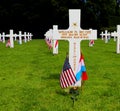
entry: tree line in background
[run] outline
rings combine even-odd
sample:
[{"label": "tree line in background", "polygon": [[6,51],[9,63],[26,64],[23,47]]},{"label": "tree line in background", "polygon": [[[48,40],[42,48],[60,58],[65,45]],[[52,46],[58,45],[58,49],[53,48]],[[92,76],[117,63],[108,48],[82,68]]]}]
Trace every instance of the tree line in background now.
[{"label": "tree line in background", "polygon": [[81,9],[81,28],[86,29],[91,28],[101,30],[107,27],[111,30],[115,29],[116,25],[120,23],[120,0],[0,0],[0,23],[1,29],[0,27],[0,32],[7,31],[9,31],[9,29],[12,29],[16,31],[27,31],[33,33],[35,39],[36,38],[44,38],[44,33],[54,25],[58,25],[59,30],[60,29],[67,29],[69,26],[69,19],[68,10],[71,9]]}]

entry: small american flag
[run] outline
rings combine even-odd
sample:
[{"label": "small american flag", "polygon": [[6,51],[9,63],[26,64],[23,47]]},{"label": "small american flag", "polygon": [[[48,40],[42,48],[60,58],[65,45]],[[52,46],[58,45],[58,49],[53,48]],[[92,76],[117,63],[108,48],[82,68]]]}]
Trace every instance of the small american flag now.
[{"label": "small american flag", "polygon": [[66,57],[62,71],[61,75],[60,76],[60,84],[62,88],[67,88],[67,87],[72,85],[75,84],[76,80],[75,74],[74,73],[69,63],[69,61],[68,57]]},{"label": "small american flag", "polygon": [[52,49],[52,40],[48,39],[50,38],[45,38],[45,41],[49,48],[50,49]]}]

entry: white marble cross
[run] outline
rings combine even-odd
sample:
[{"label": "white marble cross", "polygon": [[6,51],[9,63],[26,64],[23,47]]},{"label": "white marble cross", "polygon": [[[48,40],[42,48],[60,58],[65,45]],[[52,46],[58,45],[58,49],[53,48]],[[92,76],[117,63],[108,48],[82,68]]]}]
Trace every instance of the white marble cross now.
[{"label": "white marble cross", "polygon": [[114,41],[116,41],[117,37],[117,32],[115,31],[113,32],[111,32],[111,36],[115,37],[114,38]]},{"label": "white marble cross", "polygon": [[52,41],[53,53],[54,54],[58,54],[58,40],[53,40],[53,31],[54,30],[50,29],[43,35],[46,37],[47,40],[47,38],[51,40]]},{"label": "white marble cross", "polygon": [[116,36],[117,36],[117,44],[116,49],[116,53],[120,53],[120,25],[117,25],[117,30],[116,34],[113,35]]},{"label": "white marble cross", "polygon": [[17,34],[15,34],[14,38],[15,42],[17,38]]},{"label": "white marble cross", "polygon": [[[83,40],[96,40],[97,38],[97,30],[91,30],[93,29],[85,30],[81,29],[80,26],[80,10],[78,9],[70,9],[69,12],[69,28],[65,30],[64,29],[62,30],[58,30],[58,26],[57,25],[53,25],[53,39],[60,40],[68,40],[69,42],[69,61],[72,68],[75,74],[76,74],[77,68],[78,68],[79,60],[81,55],[80,46],[80,42]],[[81,80],[74,85],[76,86],[81,86]]]},{"label": "white marble cross", "polygon": [[110,32],[109,34],[107,30],[106,29],[104,34],[103,34],[105,37],[105,43],[108,43],[108,36],[110,36]]},{"label": "white marble cross", "polygon": [[2,36],[3,42],[4,44],[5,42],[5,32],[3,32],[1,36]]},{"label": "white marble cross", "polygon": [[28,31],[27,36],[27,41],[30,41],[30,33]]},{"label": "white marble cross", "polygon": [[10,48],[14,48],[14,43],[13,38],[15,35],[14,33],[13,35],[13,30],[11,28],[10,32],[11,33],[4,36],[6,37],[10,37]]},{"label": "white marble cross", "polygon": [[25,31],[24,34],[24,40],[25,44],[27,41],[26,37],[27,35]]},{"label": "white marble cross", "polygon": [[31,33],[28,35],[30,36],[30,40],[32,40],[32,38],[33,34]]},{"label": "white marble cross", "polygon": [[19,36],[18,34],[19,38],[19,44],[22,44],[22,36],[25,36],[23,35],[22,35],[22,31],[19,31]]},{"label": "white marble cross", "polygon": [[101,35],[101,36],[102,41],[104,36],[103,32],[103,30],[100,35]]},{"label": "white marble cross", "polygon": [[26,43],[27,42],[27,38],[25,37],[28,37],[28,41],[32,40],[32,36],[34,36],[30,33],[26,34],[26,33],[25,31],[23,35],[21,30],[20,32],[19,30],[19,35],[18,33],[19,39],[19,44],[22,44],[22,37],[24,37],[24,42]]}]

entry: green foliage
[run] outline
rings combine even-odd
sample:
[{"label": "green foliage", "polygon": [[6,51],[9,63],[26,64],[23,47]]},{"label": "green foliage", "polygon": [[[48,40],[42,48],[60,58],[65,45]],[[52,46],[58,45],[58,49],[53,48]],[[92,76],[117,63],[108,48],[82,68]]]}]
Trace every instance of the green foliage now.
[{"label": "green foliage", "polygon": [[119,25],[120,21],[120,17],[116,16],[110,16],[109,22],[110,26],[108,27],[102,27],[100,28],[100,32],[106,30],[110,31],[108,32],[112,32],[116,30],[117,30],[117,25]]},{"label": "green foliage", "polygon": [[[2,27],[0,30],[0,32],[6,32],[10,29],[12,28],[13,29],[17,32],[15,32],[16,34],[19,30],[24,31],[30,32],[33,34],[33,38],[35,37],[39,38],[39,35],[41,35],[41,39],[45,38],[44,37],[45,32],[53,26],[54,24],[59,26],[59,29],[68,28],[69,26],[69,19],[68,10],[71,9],[81,9],[81,28],[91,28],[98,29],[98,30],[103,27],[111,27],[111,23],[108,22],[111,21],[111,16],[115,16],[120,17],[120,9],[119,4],[116,4],[116,0],[87,0],[86,4],[85,2],[84,4],[83,0],[0,0],[0,26]],[[120,24],[117,21],[115,25]],[[114,21],[111,22],[115,23]]]},{"label": "green foliage", "polygon": [[117,26],[113,27],[103,27],[100,29],[100,33],[102,31],[109,30],[107,31],[112,32],[116,30],[117,30],[116,27]]},{"label": "green foliage", "polygon": [[110,26],[114,26],[117,27],[115,26],[120,24],[120,16],[111,16],[109,22]]},{"label": "green foliage", "polygon": [[116,44],[112,39],[106,44],[100,39],[95,40],[95,44],[92,48],[88,46],[88,40],[81,42],[81,49],[83,53],[85,60],[86,67],[88,75],[88,80],[85,82],[81,92],[77,97],[77,101],[75,101],[73,108],[72,104],[71,95],[68,93],[69,89],[61,89],[59,82],[59,78],[64,62],[66,55],[68,51],[68,41],[59,41],[59,55],[52,55],[52,51],[48,50],[48,48],[44,40],[33,40],[25,44],[19,45],[15,42],[15,48],[6,48],[4,43],[0,43],[0,101],[0,111],[119,111],[120,107],[120,69],[119,71],[120,65],[120,55],[116,53]]}]

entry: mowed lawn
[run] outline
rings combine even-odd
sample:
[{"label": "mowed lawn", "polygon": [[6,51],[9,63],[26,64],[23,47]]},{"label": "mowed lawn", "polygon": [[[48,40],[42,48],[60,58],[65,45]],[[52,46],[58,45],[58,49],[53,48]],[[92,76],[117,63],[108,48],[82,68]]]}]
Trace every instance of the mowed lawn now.
[{"label": "mowed lawn", "polygon": [[69,51],[68,42],[66,41],[59,41],[59,54],[53,56],[52,51],[48,50],[48,47],[43,39],[36,39],[29,42],[20,45],[15,41],[15,48],[6,48],[4,43],[0,43],[0,111],[120,111],[120,54],[116,54],[116,43],[112,39],[107,43],[100,39],[95,40],[95,44],[92,48],[88,46],[89,41],[87,40],[81,42],[81,50],[84,56],[85,60],[86,70],[87,68],[88,80],[84,84],[83,88],[73,106],[72,99],[71,101],[71,96],[68,92],[68,90],[61,89],[59,81],[59,77],[63,66],[66,55]]}]

